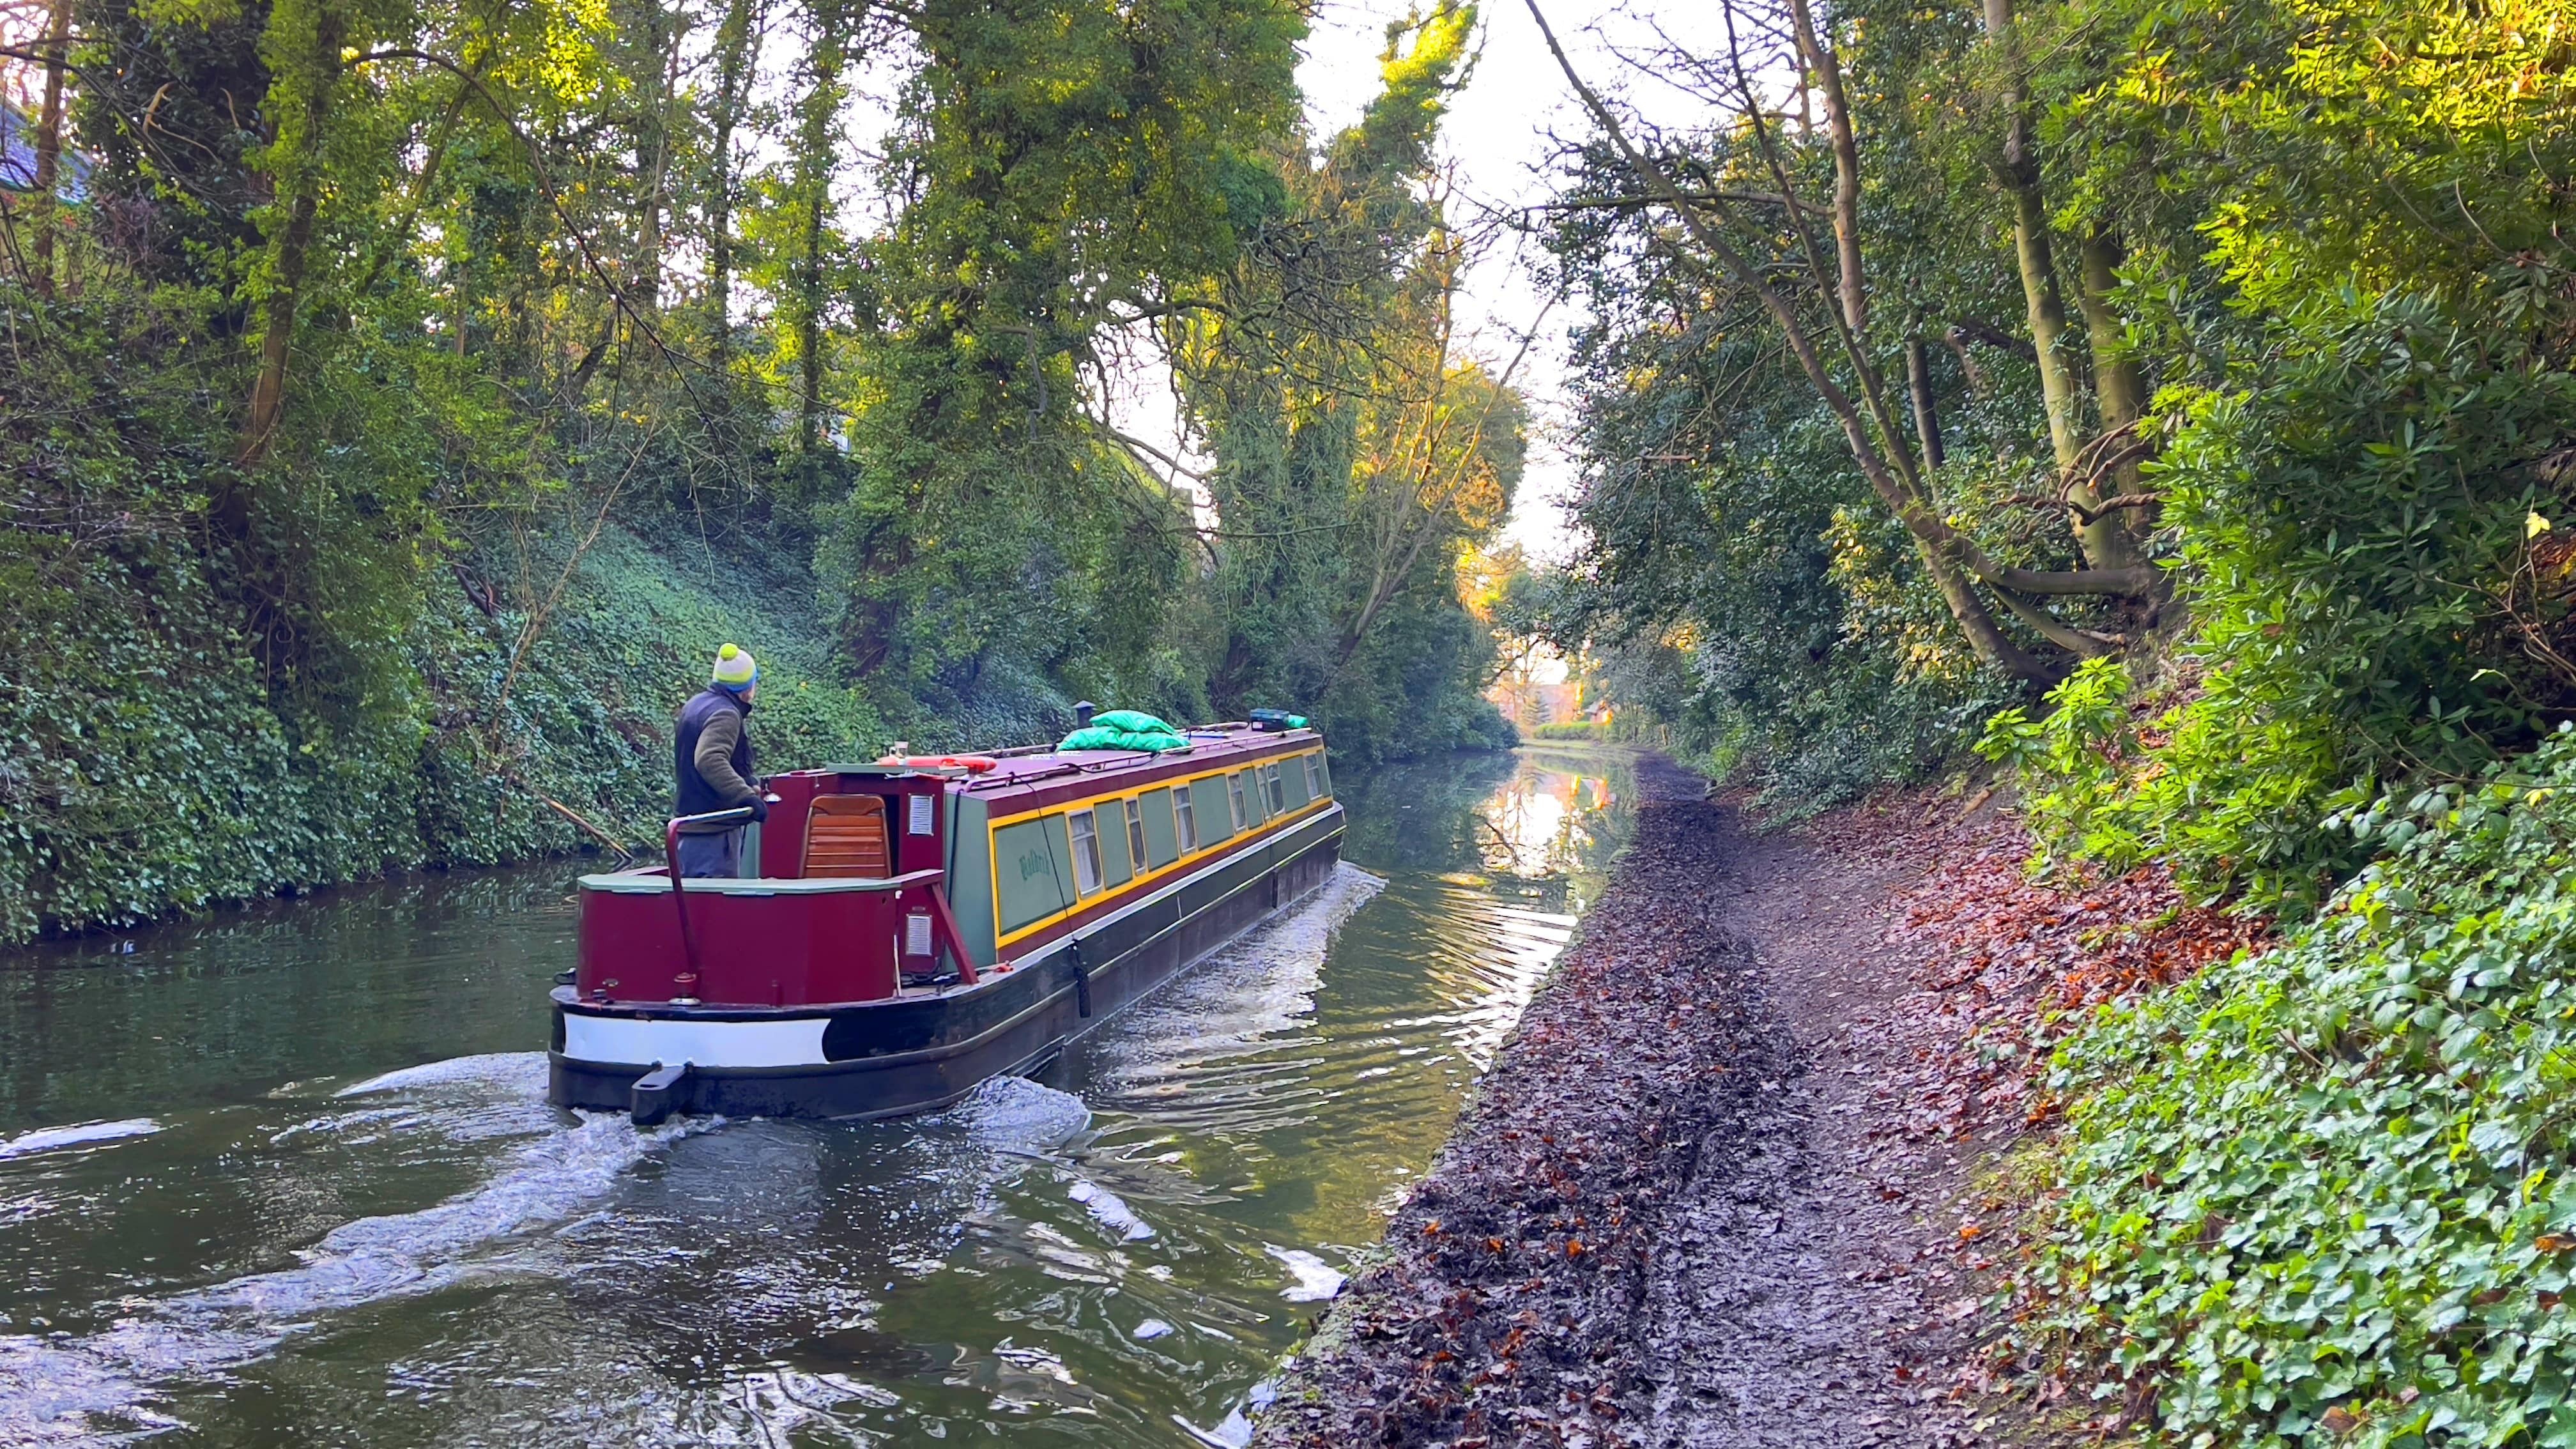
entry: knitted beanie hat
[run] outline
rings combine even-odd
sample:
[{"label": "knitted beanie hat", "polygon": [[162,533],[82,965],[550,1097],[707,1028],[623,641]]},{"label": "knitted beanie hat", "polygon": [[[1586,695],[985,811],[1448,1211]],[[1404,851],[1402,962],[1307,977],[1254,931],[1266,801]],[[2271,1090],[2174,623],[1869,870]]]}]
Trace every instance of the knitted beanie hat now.
[{"label": "knitted beanie hat", "polygon": [[728,642],[719,650],[712,672],[712,683],[733,692],[739,693],[757,684],[758,673],[756,662],[751,654]]}]

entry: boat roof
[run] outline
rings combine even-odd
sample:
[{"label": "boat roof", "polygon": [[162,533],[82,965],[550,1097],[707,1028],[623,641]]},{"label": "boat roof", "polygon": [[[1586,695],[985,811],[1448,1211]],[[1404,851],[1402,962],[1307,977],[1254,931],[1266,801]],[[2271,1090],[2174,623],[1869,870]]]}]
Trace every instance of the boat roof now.
[{"label": "boat roof", "polygon": [[1257,729],[1246,722],[1189,728],[1190,750],[1157,753],[1123,750],[1044,750],[1000,754],[992,771],[965,779],[962,792],[995,802],[995,808],[1029,808],[1126,788],[1146,780],[1203,773],[1217,762],[1248,761],[1279,754],[1296,753],[1321,743],[1321,735],[1311,728]]}]

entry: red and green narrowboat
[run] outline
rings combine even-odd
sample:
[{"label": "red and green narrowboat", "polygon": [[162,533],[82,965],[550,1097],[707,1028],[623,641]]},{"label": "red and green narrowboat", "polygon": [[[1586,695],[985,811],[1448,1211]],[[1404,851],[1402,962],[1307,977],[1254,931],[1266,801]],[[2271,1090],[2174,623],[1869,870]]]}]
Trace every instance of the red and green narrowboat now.
[{"label": "red and green narrowboat", "polygon": [[1191,729],[1187,751],[1031,750],[833,766],[770,777],[767,816],[744,851],[757,876],[678,881],[672,861],[581,878],[578,962],[553,991],[550,1098],[559,1106],[630,1111],[641,1124],[679,1113],[847,1118],[902,1114],[952,1103],[988,1076],[1037,1070],[1082,1032],[1318,886],[1337,865],[1344,825],[1318,733],[1271,719]]}]

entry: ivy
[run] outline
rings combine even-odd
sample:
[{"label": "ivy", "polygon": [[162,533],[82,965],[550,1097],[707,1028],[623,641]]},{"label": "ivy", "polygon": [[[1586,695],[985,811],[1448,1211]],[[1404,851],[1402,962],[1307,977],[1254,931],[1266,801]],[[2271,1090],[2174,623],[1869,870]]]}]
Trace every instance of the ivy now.
[{"label": "ivy", "polygon": [[2336,811],[2326,826],[2360,848],[2387,850],[2276,950],[2236,960],[2075,1036],[2054,1058],[2051,1090],[2077,1096],[2035,1282],[2056,1306],[2054,1324],[2114,1393],[2151,1390],[2158,1421],[2179,1442],[2257,1447],[2309,1442],[2330,1428],[2370,1446],[2576,1444],[2576,1310],[2563,1304],[2576,1274],[2576,1031],[2576,727],[2562,727],[2538,751],[2463,784]]},{"label": "ivy", "polygon": [[545,802],[557,800],[636,847],[654,841],[669,798],[668,720],[725,639],[745,641],[764,661],[754,734],[767,770],[877,754],[889,730],[865,694],[831,681],[816,621],[767,597],[746,605],[732,569],[684,566],[620,531],[583,558],[563,614],[539,640],[497,717],[491,710],[520,619],[488,619],[446,590],[398,638],[400,688],[374,713],[330,718],[283,703],[241,648],[240,618],[174,548],[45,583],[22,564],[19,610],[0,622],[0,648],[47,664],[0,681],[0,940],[152,917],[411,868],[501,863],[597,846]]}]

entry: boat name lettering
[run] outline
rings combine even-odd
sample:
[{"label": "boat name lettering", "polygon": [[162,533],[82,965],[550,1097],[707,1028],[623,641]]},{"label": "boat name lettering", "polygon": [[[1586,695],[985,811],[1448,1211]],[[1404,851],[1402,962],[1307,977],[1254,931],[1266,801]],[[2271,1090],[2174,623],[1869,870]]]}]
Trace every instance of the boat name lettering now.
[{"label": "boat name lettering", "polygon": [[1028,851],[1021,856],[1019,862],[1021,877],[1024,881],[1052,874],[1052,864],[1048,855],[1041,851]]}]

